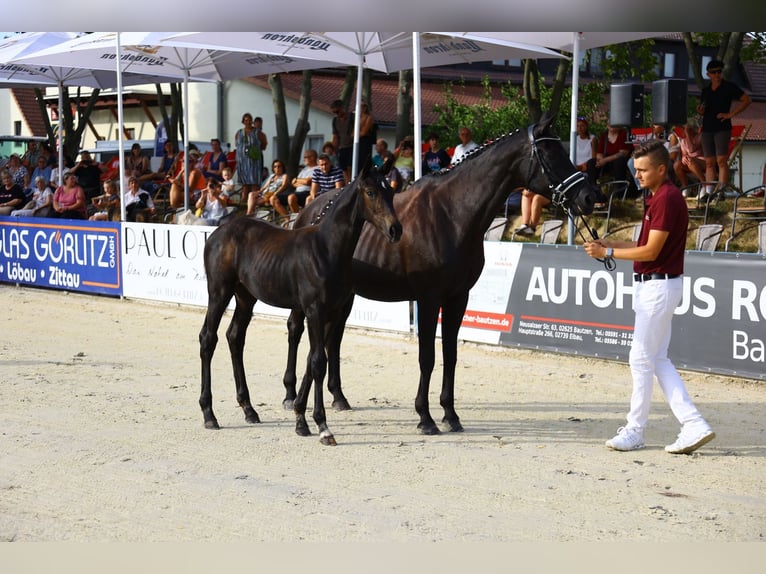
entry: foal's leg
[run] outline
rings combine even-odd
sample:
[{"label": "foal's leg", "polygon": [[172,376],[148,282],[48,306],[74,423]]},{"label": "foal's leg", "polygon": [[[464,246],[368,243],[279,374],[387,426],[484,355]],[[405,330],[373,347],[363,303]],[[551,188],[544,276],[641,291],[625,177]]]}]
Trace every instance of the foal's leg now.
[{"label": "foal's leg", "polygon": [[283,379],[283,383],[286,392],[282,407],[286,410],[293,410],[296,397],[296,387],[297,377],[296,373],[297,363],[297,353],[299,345],[304,329],[304,321],[305,317],[302,310],[298,309],[293,309],[288,319],[287,325],[288,329],[288,355],[286,368]]},{"label": "foal's leg", "polygon": [[418,425],[421,434],[432,435],[441,433],[430,414],[429,407],[429,394],[430,380],[435,362],[435,352],[434,348],[436,327],[438,318],[439,306],[437,302],[424,303],[418,299],[417,313],[418,324],[419,365],[421,374],[415,402],[415,408],[420,417],[420,421]]},{"label": "foal's leg", "polygon": [[341,385],[340,368],[340,349],[347,319],[351,311],[354,299],[353,294],[343,309],[332,321],[326,334],[326,346],[328,365],[328,381],[327,385],[328,389],[333,396],[333,400],[332,404],[333,408],[339,411],[351,410],[351,406],[343,393]]},{"label": "foal's leg", "polygon": [[241,288],[236,294],[236,306],[230,325],[227,331],[227,338],[231,357],[236,388],[237,401],[244,411],[246,421],[252,424],[261,422],[259,416],[252,406],[248,389],[243,361],[243,353],[247,329],[252,318],[252,312],[256,299]]},{"label": "foal's leg", "polygon": [[220,429],[212,407],[211,374],[211,362],[218,340],[217,332],[222,317],[232,293],[224,291],[220,293],[209,292],[209,303],[202,329],[199,334],[201,366],[201,393],[199,401],[203,414],[205,428],[212,429]]},{"label": "foal's leg", "polygon": [[457,357],[457,335],[468,303],[468,291],[448,300],[442,307],[442,332],[443,374],[442,389],[440,397],[440,403],[444,410],[444,417],[442,421],[448,424],[450,432],[459,432],[464,430],[454,407],[454,388]]}]

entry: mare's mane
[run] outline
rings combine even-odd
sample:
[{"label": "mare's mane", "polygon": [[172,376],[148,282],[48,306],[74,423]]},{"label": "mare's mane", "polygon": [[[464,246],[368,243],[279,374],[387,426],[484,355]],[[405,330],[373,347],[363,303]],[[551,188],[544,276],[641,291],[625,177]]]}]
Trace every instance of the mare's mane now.
[{"label": "mare's mane", "polygon": [[452,172],[467,162],[475,160],[477,156],[479,156],[496,145],[519,133],[521,131],[518,127],[514,132],[507,133],[487,141],[478,147],[464,155],[455,165],[451,165],[447,168],[443,168],[439,171],[426,174],[424,175],[436,177],[446,175]]}]

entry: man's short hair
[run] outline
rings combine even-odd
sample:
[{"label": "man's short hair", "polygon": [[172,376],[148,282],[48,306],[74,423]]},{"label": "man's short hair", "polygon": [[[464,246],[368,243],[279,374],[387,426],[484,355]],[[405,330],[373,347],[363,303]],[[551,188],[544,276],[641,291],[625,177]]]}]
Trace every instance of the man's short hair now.
[{"label": "man's short hair", "polygon": [[649,157],[653,165],[668,165],[670,160],[669,153],[663,141],[656,139],[651,139],[639,145],[633,153],[634,160],[645,156]]},{"label": "man's short hair", "polygon": [[430,140],[439,140],[439,134],[435,132],[430,132],[427,139]]},{"label": "man's short hair", "polygon": [[318,156],[318,161],[325,160],[329,162],[331,162],[330,156],[327,154],[323,153]]},{"label": "man's short hair", "polygon": [[719,60],[713,60],[709,61],[706,67],[706,71],[710,71],[712,69],[721,69],[725,66],[724,65],[723,61]]}]

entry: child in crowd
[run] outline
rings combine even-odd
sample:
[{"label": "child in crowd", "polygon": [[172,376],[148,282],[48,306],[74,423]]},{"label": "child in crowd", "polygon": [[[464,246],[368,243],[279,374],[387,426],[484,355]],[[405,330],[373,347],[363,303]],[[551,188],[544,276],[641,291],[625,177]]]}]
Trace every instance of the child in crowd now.
[{"label": "child in crowd", "polygon": [[88,219],[94,221],[108,221],[116,208],[119,208],[120,198],[115,184],[113,180],[105,180],[103,183],[103,194],[93,198],[92,202],[97,211]]},{"label": "child in crowd", "polygon": [[227,205],[231,203],[231,197],[234,193],[235,189],[235,182],[233,179],[233,170],[228,166],[223,168],[221,173],[223,180],[221,184],[221,196],[225,198]]}]

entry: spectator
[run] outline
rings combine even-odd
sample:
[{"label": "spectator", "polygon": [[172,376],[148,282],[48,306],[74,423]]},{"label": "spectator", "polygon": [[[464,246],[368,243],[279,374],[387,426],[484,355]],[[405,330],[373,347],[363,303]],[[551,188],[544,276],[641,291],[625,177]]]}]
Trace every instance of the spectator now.
[{"label": "spectator", "polygon": [[390,186],[395,193],[402,191],[404,186],[404,181],[401,174],[397,168],[392,166],[388,172],[385,177]]},{"label": "spectator", "polygon": [[385,163],[386,159],[390,159],[393,160],[393,155],[388,148],[388,144],[385,139],[381,138],[376,141],[375,146],[376,154],[372,158],[372,164],[379,168]]},{"label": "spectator", "polygon": [[393,154],[395,159],[394,166],[400,172],[403,182],[403,189],[414,178],[414,143],[411,137],[407,136],[402,141]]},{"label": "spectator", "polygon": [[93,204],[96,210],[89,218],[89,220],[96,221],[106,221],[111,220],[115,210],[119,208],[120,203],[120,199],[115,182],[112,180],[105,180],[103,183],[103,194],[93,198]]},{"label": "spectator", "polygon": [[31,176],[31,181],[34,182],[34,187],[29,191],[34,192],[36,185],[37,178],[41,177],[44,178],[46,187],[52,185],[51,177],[52,175],[52,168],[48,165],[45,157],[38,154],[36,166],[33,169]]},{"label": "spectator", "polygon": [[151,217],[155,212],[155,207],[149,192],[140,188],[140,183],[137,177],[131,175],[128,179],[128,188],[124,195],[124,200],[126,215],[126,220],[133,222],[147,219],[147,216]]},{"label": "spectator", "polygon": [[143,152],[139,143],[133,143],[125,161],[125,168],[127,176],[134,175],[139,181],[141,187],[151,192],[155,191],[154,187],[150,182],[155,178],[155,174],[151,171],[149,159]]},{"label": "spectator", "polygon": [[314,170],[317,166],[317,153],[314,149],[309,149],[304,152],[304,166],[295,178],[291,181],[292,189],[288,188],[278,193],[272,198],[271,203],[277,213],[284,216],[288,215],[287,206],[292,213],[298,213],[301,208],[305,206],[306,200],[311,191],[312,178]]},{"label": "spectator", "polygon": [[459,162],[469,153],[479,147],[477,143],[473,141],[471,130],[467,127],[461,127],[459,130],[459,138],[461,143],[456,146],[453,155],[451,163],[452,167]]},{"label": "spectator", "polygon": [[[206,186],[206,181],[201,171],[197,166],[201,156],[200,152],[196,150],[190,150],[188,162],[189,168],[188,186],[189,194],[188,202],[193,205],[198,198],[201,192]],[[185,172],[183,167],[176,177],[171,179],[170,200],[170,207],[176,209],[184,206],[184,176]]]},{"label": "spectator", "polygon": [[14,182],[13,177],[9,171],[3,169],[2,174],[2,186],[0,186],[0,215],[10,215],[12,211],[21,209],[28,203],[22,187]]},{"label": "spectator", "polygon": [[705,181],[705,162],[698,122],[693,119],[689,119],[685,125],[683,130],[684,134],[680,139],[679,149],[680,149],[679,157],[674,164],[674,171],[682,188],[689,184],[688,177],[689,172],[701,182]]},{"label": "spectator", "polygon": [[337,149],[335,145],[330,141],[323,143],[321,153],[326,154],[330,159],[332,166],[338,165]]},{"label": "spectator", "polygon": [[351,170],[353,158],[353,130],[354,120],[352,115],[348,114],[343,104],[342,100],[338,99],[331,103],[331,111],[335,116],[332,122],[332,142],[337,152],[338,165],[344,173],[344,177],[346,181],[350,181],[351,177]]},{"label": "spectator", "polygon": [[214,137],[211,141],[211,146],[212,150],[206,154],[203,159],[203,164],[202,168],[203,174],[206,178],[214,177],[219,181],[223,181],[222,171],[227,165],[227,154],[223,151],[220,140]]},{"label": "spectator", "polygon": [[[14,216],[33,217],[49,217],[52,210],[53,193],[48,185],[48,181],[42,176],[37,176],[34,181],[35,188],[30,200],[23,208],[12,211],[10,215]],[[45,162],[45,158],[37,158],[39,159]]]},{"label": "spectator", "polygon": [[284,192],[288,189],[289,183],[289,179],[286,172],[284,163],[277,159],[272,164],[272,174],[263,182],[260,190],[251,192],[248,197],[246,215],[253,215],[257,207],[264,205],[272,205],[272,198],[278,193]]},{"label": "spectator", "polygon": [[597,139],[595,135],[590,133],[588,121],[583,117],[578,117],[576,124],[576,133],[577,131],[575,154],[575,164],[578,170],[582,172],[587,172],[588,161],[596,157]]},{"label": "spectator", "polygon": [[376,124],[374,118],[371,114],[367,103],[363,101],[361,105],[359,135],[359,150],[358,165],[360,169],[372,155],[372,150],[376,143],[377,135]]},{"label": "spectator", "polygon": [[91,200],[94,197],[99,194],[101,187],[101,169],[91,157],[90,153],[86,150],[82,150],[80,156],[80,160],[75,166],[70,169],[70,173],[76,175],[80,186],[84,190],[87,200]]},{"label": "spectator", "polygon": [[221,184],[222,194],[226,199],[228,204],[232,204],[232,197],[235,193],[236,187],[233,177],[233,172],[231,168],[226,165],[222,170],[222,180]]},{"label": "spectator", "polygon": [[315,168],[312,174],[311,190],[309,195],[306,199],[306,204],[315,198],[324,193],[333,189],[341,189],[345,184],[345,180],[343,172],[339,166],[332,166],[330,159],[326,154],[321,154],[318,158],[318,167]]},{"label": "spectator", "polygon": [[[596,183],[603,175],[609,175],[616,180],[628,180],[630,189],[628,195],[634,197],[638,195],[638,188],[634,179],[628,168],[628,160],[632,152],[632,145],[629,141],[627,131],[618,127],[608,124],[605,132],[601,134],[597,145],[596,156],[588,161],[587,172],[591,182]],[[597,200],[602,202],[607,199],[602,195]]]},{"label": "spectator", "polygon": [[[40,151],[37,140],[30,140],[27,145],[27,150],[22,159],[22,164],[26,166],[30,170],[34,169],[36,165],[37,166],[40,155]],[[45,157],[46,163],[47,164],[48,157]],[[34,177],[32,177],[32,181],[34,182]]]},{"label": "spectator", "polygon": [[[57,164],[58,163],[54,163],[51,172],[51,188],[55,191],[59,185],[59,168]],[[71,168],[74,164],[70,159],[65,156],[64,159],[64,166],[61,175],[62,184],[65,175],[69,172]]]},{"label": "spectator", "polygon": [[63,178],[63,184],[56,189],[53,199],[53,210],[49,216],[55,218],[74,219],[86,219],[87,207],[87,199],[84,190],[79,184],[77,176],[70,171]]},{"label": "spectator", "polygon": [[262,179],[263,154],[267,146],[267,139],[262,130],[262,118],[258,117],[254,119],[250,113],[245,113],[242,117],[243,128],[239,129],[235,135],[236,161],[236,169],[239,182],[242,186],[242,193],[246,198],[251,191],[259,189]]},{"label": "spectator", "polygon": [[543,208],[550,203],[549,199],[542,195],[534,193],[526,189],[522,190],[521,207],[522,225],[515,229],[513,233],[525,236],[534,236],[536,232],[536,227],[540,223]]},{"label": "spectator", "polygon": [[[728,162],[729,144],[732,129],[731,118],[745,110],[751,103],[751,97],[735,84],[722,78],[724,63],[719,60],[711,60],[705,67],[711,82],[701,91],[700,102],[696,109],[702,116],[702,144],[706,167],[705,180],[712,182],[728,183],[730,175]],[[732,111],[731,106],[734,101],[740,102]],[[706,195],[709,190],[701,190],[701,196]],[[718,177],[716,177],[716,167],[718,172]]]},{"label": "spectator", "polygon": [[9,158],[7,163],[4,168],[11,176],[15,184],[19,185],[22,190],[29,188],[30,184],[29,177],[29,173],[26,167],[23,166],[19,155],[14,153]]},{"label": "spectator", "polygon": [[197,211],[196,215],[204,220],[207,225],[218,225],[220,221],[227,213],[227,199],[222,195],[221,184],[213,175],[207,178],[207,186],[196,204]]},{"label": "spectator", "polygon": [[166,141],[164,145],[164,153],[161,161],[159,170],[153,174],[153,179],[162,181],[173,175],[178,171],[180,166],[177,166],[178,160],[178,154],[175,144],[171,141]]},{"label": "spectator", "polygon": [[449,167],[451,159],[445,150],[439,146],[439,137],[436,132],[432,132],[428,137],[429,149],[425,152],[422,163],[422,170],[423,174],[430,173],[437,173],[441,170]]}]

